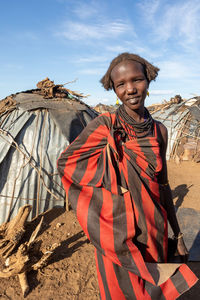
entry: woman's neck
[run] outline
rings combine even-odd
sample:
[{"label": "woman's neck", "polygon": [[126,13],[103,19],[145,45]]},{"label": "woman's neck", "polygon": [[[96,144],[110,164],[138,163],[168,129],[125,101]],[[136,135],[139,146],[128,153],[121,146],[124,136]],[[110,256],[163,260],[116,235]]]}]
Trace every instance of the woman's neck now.
[{"label": "woman's neck", "polygon": [[132,118],[138,123],[141,123],[145,121],[145,111],[144,107],[141,108],[137,110],[132,110],[126,106],[124,106],[125,109],[128,115]]}]

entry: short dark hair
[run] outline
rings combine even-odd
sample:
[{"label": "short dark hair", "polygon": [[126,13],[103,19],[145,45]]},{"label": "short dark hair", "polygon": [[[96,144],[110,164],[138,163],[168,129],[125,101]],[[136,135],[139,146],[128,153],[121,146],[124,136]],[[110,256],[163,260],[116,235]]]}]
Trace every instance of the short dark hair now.
[{"label": "short dark hair", "polygon": [[154,66],[146,60],[138,55],[126,52],[121,54],[120,54],[112,60],[108,69],[104,76],[102,77],[100,81],[105,89],[108,90],[112,90],[113,88],[113,83],[111,77],[111,73],[114,67],[123,61],[129,60],[140,63],[143,67],[145,76],[146,76],[148,83],[149,83],[153,80],[155,80],[158,74],[159,70],[160,69]]}]

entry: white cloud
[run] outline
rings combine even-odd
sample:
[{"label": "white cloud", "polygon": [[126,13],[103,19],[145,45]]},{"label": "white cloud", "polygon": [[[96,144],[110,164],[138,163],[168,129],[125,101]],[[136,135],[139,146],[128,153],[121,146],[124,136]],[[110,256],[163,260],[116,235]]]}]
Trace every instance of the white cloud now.
[{"label": "white cloud", "polygon": [[106,46],[105,48],[106,50],[111,52],[120,53],[129,51],[129,47],[118,45],[112,45],[110,46]]},{"label": "white cloud", "polygon": [[97,56],[93,55],[95,56],[83,57],[79,57],[81,58],[76,59],[75,63],[89,63],[104,62],[108,60],[106,56]]},{"label": "white cloud", "polygon": [[174,94],[174,90],[150,90],[150,94],[153,95],[169,95]]},{"label": "white cloud", "polygon": [[159,76],[161,78],[176,79],[180,78],[179,79],[184,75],[188,73],[188,71],[186,67],[183,63],[174,61],[166,61],[159,64],[160,69]]},{"label": "white cloud", "polygon": [[87,41],[89,39],[98,40],[106,38],[110,38],[110,39],[119,37],[122,33],[130,32],[134,34],[133,26],[124,22],[119,20],[119,21],[105,23],[101,23],[93,24],[91,25],[86,23],[80,22],[67,21],[63,26],[63,30],[62,31],[57,33],[57,35],[62,36],[68,39],[76,41],[81,40],[85,40]]},{"label": "white cloud", "polygon": [[83,69],[78,71],[79,74],[95,75],[101,75],[105,73],[105,69],[101,68],[89,68],[91,69],[87,68],[89,69]]},{"label": "white cloud", "polygon": [[157,33],[162,39],[167,40],[174,35],[179,38],[183,39],[184,42],[193,42],[197,40],[199,36],[199,32],[200,10],[200,3],[195,1],[186,2],[182,2],[181,5],[174,5],[167,7],[165,12],[162,17],[162,21],[160,22],[160,26],[157,26]]},{"label": "white cloud", "polygon": [[144,20],[151,26],[151,31],[154,37],[158,40],[165,42],[171,40],[175,41],[183,47],[186,48],[191,44],[199,43],[200,29],[200,4],[199,0],[187,0],[177,1],[171,2],[163,0],[156,0],[152,1],[148,0],[147,1],[143,1],[140,7],[142,10]]},{"label": "white cloud", "polygon": [[145,16],[145,20],[148,20],[150,22],[155,19],[154,18],[154,17],[156,13],[157,12],[160,5],[160,0],[143,0],[138,3],[138,5],[143,12],[144,16]]},{"label": "white cloud", "polygon": [[99,8],[96,2],[92,1],[93,2],[87,3],[79,2],[75,7],[73,10],[73,11],[78,18],[82,19],[86,19],[90,17],[93,17],[98,13],[99,9]]},{"label": "white cloud", "polygon": [[101,101],[101,103],[106,103],[106,104],[110,103],[110,99],[108,98],[102,98]]},{"label": "white cloud", "polygon": [[[187,40],[188,43],[192,43],[198,40],[200,41],[199,37],[200,31],[200,2],[198,1],[199,2],[194,1],[193,5],[191,7],[191,3],[188,3],[183,7],[181,15],[182,15],[182,21],[180,25],[180,31],[182,35],[182,36],[186,36]],[[184,14],[184,19],[183,17]]]},{"label": "white cloud", "polygon": [[[192,64],[188,58],[188,60],[180,57],[180,59],[175,60],[171,60],[165,61],[158,63],[158,64],[160,68],[159,77],[162,78],[173,79],[177,79],[181,80],[197,77],[195,76],[199,76],[199,72],[197,71],[195,71],[195,63]],[[197,68],[197,63],[196,66]]]}]

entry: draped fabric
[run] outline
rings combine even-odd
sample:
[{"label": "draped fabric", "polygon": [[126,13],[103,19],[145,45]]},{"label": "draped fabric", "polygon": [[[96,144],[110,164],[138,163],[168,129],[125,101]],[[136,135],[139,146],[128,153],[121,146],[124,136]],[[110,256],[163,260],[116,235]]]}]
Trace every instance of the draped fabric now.
[{"label": "draped fabric", "polygon": [[157,181],[157,176],[162,167],[162,161],[160,155],[160,147],[157,135],[156,121],[154,124],[154,132],[153,136],[122,141],[120,137],[120,133],[116,127],[116,114],[105,113],[101,115],[92,121],[88,125],[76,139],[61,155],[58,161],[58,168],[68,198],[84,231],[95,247],[95,256],[101,299],[112,299],[116,300],[129,299],[168,299],[175,299],[194,284],[198,280],[186,264],[167,264],[168,233],[167,228],[167,214],[160,201],[159,183]]}]

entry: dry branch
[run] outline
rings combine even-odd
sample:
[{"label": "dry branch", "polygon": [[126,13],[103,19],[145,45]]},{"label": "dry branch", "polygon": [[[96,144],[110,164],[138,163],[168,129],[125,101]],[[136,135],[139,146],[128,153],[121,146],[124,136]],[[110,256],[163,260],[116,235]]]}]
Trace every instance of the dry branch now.
[{"label": "dry branch", "polygon": [[0,226],[1,237],[0,242],[0,255],[5,258],[9,256],[13,251],[16,247],[22,238],[25,232],[25,223],[28,217],[31,210],[31,205],[24,205],[26,206],[20,208],[18,213],[16,217],[11,221]]},{"label": "dry branch", "polygon": [[31,209],[31,205],[26,205],[20,208],[18,214],[14,219],[7,223],[2,224],[0,227],[0,254],[5,260],[3,268],[0,272],[0,278],[7,278],[18,275],[22,291],[25,298],[29,291],[29,287],[27,279],[27,272],[33,270],[37,270],[46,266],[53,252],[58,246],[56,243],[49,247],[48,252],[47,250],[41,251],[39,245],[38,241],[36,239],[41,228],[43,220],[43,215],[37,227],[33,231],[28,241],[22,242],[22,238],[26,231],[26,222]]}]

